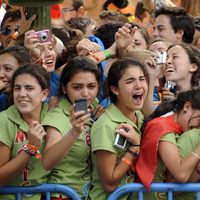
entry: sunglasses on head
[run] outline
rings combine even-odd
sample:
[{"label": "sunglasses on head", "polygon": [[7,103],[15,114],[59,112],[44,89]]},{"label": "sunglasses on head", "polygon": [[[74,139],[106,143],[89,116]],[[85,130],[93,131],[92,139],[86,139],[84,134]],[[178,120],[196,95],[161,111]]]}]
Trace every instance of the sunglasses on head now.
[{"label": "sunglasses on head", "polygon": [[7,27],[3,27],[0,31],[0,35],[1,34],[5,36],[10,35],[10,34],[18,31],[19,30],[19,26],[14,27],[16,28]]}]

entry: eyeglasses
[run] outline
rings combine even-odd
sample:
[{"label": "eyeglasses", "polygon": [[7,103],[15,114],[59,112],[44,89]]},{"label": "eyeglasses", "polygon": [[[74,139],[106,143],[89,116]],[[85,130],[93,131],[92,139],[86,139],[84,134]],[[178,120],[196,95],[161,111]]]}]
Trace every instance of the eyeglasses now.
[{"label": "eyeglasses", "polygon": [[61,8],[61,13],[68,13],[75,10],[74,8]]},{"label": "eyeglasses", "polygon": [[16,28],[7,27],[3,27],[0,31],[0,35],[1,34],[5,36],[10,35],[10,34],[18,31],[19,30],[19,26],[14,27]]}]

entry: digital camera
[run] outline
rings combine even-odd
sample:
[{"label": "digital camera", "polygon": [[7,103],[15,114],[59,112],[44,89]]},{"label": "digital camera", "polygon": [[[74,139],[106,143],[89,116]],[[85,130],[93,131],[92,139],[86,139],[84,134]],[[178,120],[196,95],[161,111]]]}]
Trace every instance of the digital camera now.
[{"label": "digital camera", "polygon": [[45,29],[47,30],[44,30],[36,32],[36,34],[40,41],[40,43],[51,42],[51,34],[49,29]]},{"label": "digital camera", "polygon": [[159,55],[157,59],[157,64],[165,64],[167,60],[167,52],[165,51],[163,52],[159,52]]},{"label": "digital camera", "polygon": [[[114,142],[114,146],[120,149],[125,149],[127,142],[127,140],[125,136],[121,135],[118,133],[117,134]],[[126,132],[128,130],[124,128],[123,128]]]}]

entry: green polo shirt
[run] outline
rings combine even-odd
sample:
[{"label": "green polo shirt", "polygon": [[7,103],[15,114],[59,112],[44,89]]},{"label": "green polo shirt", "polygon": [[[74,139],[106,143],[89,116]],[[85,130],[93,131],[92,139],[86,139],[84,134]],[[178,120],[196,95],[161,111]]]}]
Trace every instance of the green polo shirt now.
[{"label": "green polo shirt", "polygon": [[[192,151],[197,148],[197,147],[200,143],[200,129],[193,129],[184,133],[178,137],[177,144],[179,149],[180,155],[183,159],[184,158],[191,154]],[[189,192],[185,192],[181,194],[180,193],[174,196],[174,200],[192,200],[196,199],[196,193]]]},{"label": "green polo shirt", "polygon": [[[90,152],[91,148],[90,143],[90,132],[91,122],[88,122],[85,130],[81,134],[77,141],[73,145],[69,152],[60,163],[51,170],[51,174],[49,177],[48,183],[60,183],[65,184],[73,188],[79,193],[82,198],[88,194],[88,190],[90,179]],[[70,109],[71,103],[65,98],[61,98],[58,107],[48,113],[44,120],[42,124],[45,126],[50,126],[56,128],[64,136],[72,127],[70,120]],[[59,196],[59,194],[55,194],[52,196]]]},{"label": "green polo shirt", "polygon": [[[114,104],[111,104],[107,110],[105,112],[93,125],[91,131],[91,137],[92,153],[92,164],[93,168],[92,177],[92,184],[91,186],[92,188],[90,192],[90,198],[93,200],[102,200],[106,199],[109,195],[103,188],[98,172],[96,161],[96,158],[95,151],[100,150],[105,150],[116,154],[117,156],[117,160],[120,161],[126,150],[122,150],[115,147],[113,146],[116,135],[116,129],[118,125],[122,123],[126,123],[132,125],[138,134],[141,135],[140,130],[139,130],[142,124],[142,114],[139,112],[137,112],[138,126],[138,128],[134,122],[133,122],[125,116],[121,112]],[[122,185],[126,183],[129,183],[134,181],[134,176],[132,175],[129,176],[127,173],[121,181],[119,185]]]},{"label": "green polo shirt", "polygon": [[[0,113],[0,141],[4,144],[8,146],[11,150],[10,160],[11,160],[16,157],[16,156],[19,152],[21,149],[22,144],[26,143],[26,133],[28,130],[28,124],[22,119],[20,114],[16,107],[14,105],[10,107],[5,111]],[[49,173],[48,171],[44,170],[39,159],[37,159],[33,157],[27,167],[8,184],[6,185],[13,186],[30,186],[39,184],[44,183],[47,181],[47,176]],[[23,196],[22,194],[22,199],[40,200],[40,194],[24,194]],[[15,200],[15,195],[0,195],[0,199],[11,200],[11,199]],[[45,104],[42,109],[41,116],[41,120],[42,120],[47,112],[47,107]],[[44,142],[43,142],[40,148],[40,152],[42,152],[44,148]]]}]

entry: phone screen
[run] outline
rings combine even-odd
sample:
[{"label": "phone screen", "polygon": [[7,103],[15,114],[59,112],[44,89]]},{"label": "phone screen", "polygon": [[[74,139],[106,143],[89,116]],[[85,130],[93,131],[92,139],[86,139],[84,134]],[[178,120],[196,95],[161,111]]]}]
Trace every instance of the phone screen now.
[{"label": "phone screen", "polygon": [[79,111],[83,111],[87,112],[87,100],[84,98],[80,98],[82,99],[76,99],[74,102],[74,110],[75,112]]},{"label": "phone screen", "polygon": [[121,146],[124,146],[124,144],[126,140],[126,138],[124,136],[120,135],[117,143]]}]

